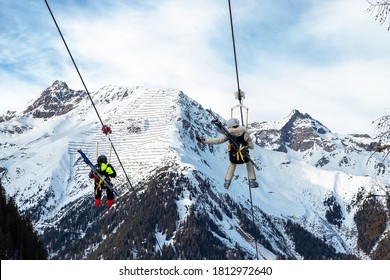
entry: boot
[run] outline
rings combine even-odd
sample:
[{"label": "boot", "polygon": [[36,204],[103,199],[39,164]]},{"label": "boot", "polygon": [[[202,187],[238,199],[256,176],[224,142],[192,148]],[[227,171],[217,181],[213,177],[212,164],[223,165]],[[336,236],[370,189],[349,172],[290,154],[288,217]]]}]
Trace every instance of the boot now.
[{"label": "boot", "polygon": [[228,189],[230,186],[231,180],[225,180],[224,187],[226,189]]},{"label": "boot", "polygon": [[115,202],[115,200],[107,200],[107,205],[109,209]]},{"label": "boot", "polygon": [[100,207],[101,203],[101,199],[96,198],[95,201],[95,205],[96,207]]},{"label": "boot", "polygon": [[259,185],[258,184],[255,179],[250,179],[249,182],[249,187],[252,188],[258,188]]}]

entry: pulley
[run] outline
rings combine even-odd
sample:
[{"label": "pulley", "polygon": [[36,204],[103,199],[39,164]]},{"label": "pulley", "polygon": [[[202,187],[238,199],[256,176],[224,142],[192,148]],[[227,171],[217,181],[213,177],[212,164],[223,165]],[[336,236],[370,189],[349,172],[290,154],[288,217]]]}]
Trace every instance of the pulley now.
[{"label": "pulley", "polygon": [[240,108],[240,111],[242,117],[242,109],[245,109],[246,111],[246,119],[245,126],[248,127],[248,120],[249,112],[249,108],[244,105],[243,99],[245,99],[245,92],[241,90],[235,92],[235,98],[239,100],[239,104],[236,105],[231,108],[231,118],[233,118],[234,113],[234,109]]}]

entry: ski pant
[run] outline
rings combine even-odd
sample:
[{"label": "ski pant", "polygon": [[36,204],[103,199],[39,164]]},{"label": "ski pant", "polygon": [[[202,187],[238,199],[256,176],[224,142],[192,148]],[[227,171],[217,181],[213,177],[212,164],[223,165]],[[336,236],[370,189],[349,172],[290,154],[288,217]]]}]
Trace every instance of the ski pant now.
[{"label": "ski pant", "polygon": [[[249,161],[245,163],[248,175],[248,179],[251,180],[255,180],[256,178],[254,170],[254,166],[253,166],[252,162]],[[234,174],[237,164],[233,163],[230,163],[225,178],[225,180],[227,180],[231,181],[234,175]]]},{"label": "ski pant", "polygon": [[107,196],[107,200],[113,200],[114,198],[114,193],[108,188],[103,186],[95,185],[95,199],[101,199],[102,195],[102,190],[105,189],[106,189]]}]

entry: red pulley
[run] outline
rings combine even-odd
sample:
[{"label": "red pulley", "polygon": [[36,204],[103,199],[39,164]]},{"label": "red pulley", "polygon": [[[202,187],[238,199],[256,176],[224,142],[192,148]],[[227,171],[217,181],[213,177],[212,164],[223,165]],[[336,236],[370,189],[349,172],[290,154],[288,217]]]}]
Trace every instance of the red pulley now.
[{"label": "red pulley", "polygon": [[111,127],[107,125],[103,125],[102,129],[101,129],[103,133],[107,135],[107,134],[111,134],[112,132]]}]

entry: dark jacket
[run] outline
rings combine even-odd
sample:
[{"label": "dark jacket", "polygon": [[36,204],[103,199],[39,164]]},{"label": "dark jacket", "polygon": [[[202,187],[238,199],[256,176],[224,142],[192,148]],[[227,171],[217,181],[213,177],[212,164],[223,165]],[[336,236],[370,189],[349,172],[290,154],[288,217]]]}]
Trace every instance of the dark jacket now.
[{"label": "dark jacket", "polygon": [[[116,172],[114,168],[113,168],[111,164],[107,164],[103,163],[101,164],[96,164],[95,166],[97,170],[98,170],[100,175],[104,177],[108,182],[110,182],[110,178],[112,178],[116,177]],[[93,178],[95,182],[95,185],[99,184],[99,177],[95,175],[94,171],[92,169],[90,173],[89,172],[89,176],[91,179]]]}]

